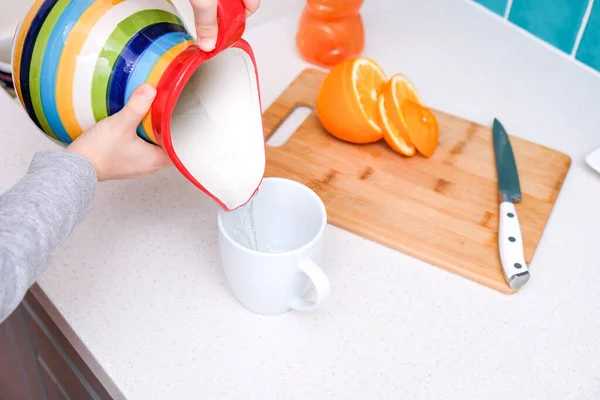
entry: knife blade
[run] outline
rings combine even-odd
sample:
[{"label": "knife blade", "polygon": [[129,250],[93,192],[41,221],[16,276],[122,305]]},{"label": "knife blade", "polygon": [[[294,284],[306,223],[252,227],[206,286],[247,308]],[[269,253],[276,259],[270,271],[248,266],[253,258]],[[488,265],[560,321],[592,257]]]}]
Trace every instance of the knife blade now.
[{"label": "knife blade", "polygon": [[503,126],[498,120],[494,118],[493,129],[493,142],[497,175],[500,207],[499,216],[499,253],[505,278],[510,287],[514,289],[520,289],[529,281],[530,273],[525,261],[522,237],[519,221],[514,203],[522,200],[519,178],[516,164],[509,138]]}]

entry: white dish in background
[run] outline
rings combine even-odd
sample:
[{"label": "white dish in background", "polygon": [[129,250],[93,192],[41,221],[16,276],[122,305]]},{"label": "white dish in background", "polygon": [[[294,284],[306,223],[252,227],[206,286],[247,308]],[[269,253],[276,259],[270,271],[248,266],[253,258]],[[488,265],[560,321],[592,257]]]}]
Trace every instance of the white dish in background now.
[{"label": "white dish in background", "polygon": [[0,71],[7,73],[11,73],[11,63],[12,41],[12,36],[5,36],[0,38]]},{"label": "white dish in background", "polygon": [[587,164],[597,172],[600,173],[600,148],[598,148],[587,156],[586,159]]},{"label": "white dish in background", "polygon": [[0,81],[0,89],[6,90],[13,98],[17,98],[16,94],[14,90],[14,84],[12,76],[12,65],[11,67],[12,59],[12,48],[13,36],[0,36],[0,74],[1,72]]}]

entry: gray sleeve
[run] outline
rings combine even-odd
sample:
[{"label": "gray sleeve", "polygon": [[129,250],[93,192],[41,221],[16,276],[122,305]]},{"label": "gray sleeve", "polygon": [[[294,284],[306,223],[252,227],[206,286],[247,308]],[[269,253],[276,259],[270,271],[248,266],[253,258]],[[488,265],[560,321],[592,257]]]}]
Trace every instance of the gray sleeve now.
[{"label": "gray sleeve", "polygon": [[18,306],[28,289],[39,277],[44,269],[50,262],[54,251],[68,236],[79,222],[83,220],[93,206],[97,182],[97,177],[93,166],[84,158],[74,153],[64,150],[64,151],[36,153],[25,176],[12,188],[0,196],[0,324]]}]

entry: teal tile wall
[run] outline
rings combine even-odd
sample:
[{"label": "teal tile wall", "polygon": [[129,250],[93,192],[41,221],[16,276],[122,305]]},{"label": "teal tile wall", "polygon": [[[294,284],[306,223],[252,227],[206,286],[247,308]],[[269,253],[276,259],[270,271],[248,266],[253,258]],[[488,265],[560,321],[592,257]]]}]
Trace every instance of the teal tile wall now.
[{"label": "teal tile wall", "polygon": [[514,0],[507,19],[512,22],[563,51],[567,53],[571,53],[589,1],[590,0]]},{"label": "teal tile wall", "polygon": [[477,2],[483,5],[489,9],[500,15],[504,15],[507,5],[507,0],[477,0]]},{"label": "teal tile wall", "polygon": [[511,23],[520,27],[559,50],[577,59],[595,70],[600,71],[600,0],[473,0],[495,13],[507,19]]},{"label": "teal tile wall", "polygon": [[599,71],[600,71],[600,1],[599,1],[593,5],[586,27],[576,54],[577,59]]}]

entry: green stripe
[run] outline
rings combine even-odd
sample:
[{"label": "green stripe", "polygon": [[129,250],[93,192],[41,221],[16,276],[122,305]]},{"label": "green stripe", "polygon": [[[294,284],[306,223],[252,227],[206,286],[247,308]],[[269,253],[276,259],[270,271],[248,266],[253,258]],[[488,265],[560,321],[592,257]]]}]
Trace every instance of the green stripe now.
[{"label": "green stripe", "polygon": [[[61,15],[70,2],[69,0],[63,1],[59,0],[45,20],[39,33],[36,39],[31,61],[29,79],[32,104],[36,115],[43,130],[49,135],[56,138],[50,127],[43,110],[41,96],[41,83],[42,73],[41,69],[47,42],[50,35]],[[44,79],[54,79],[54,77],[48,76]],[[46,71],[46,73],[55,73],[55,71]]]},{"label": "green stripe", "polygon": [[91,96],[92,94],[92,106],[94,117],[97,122],[108,116],[107,101],[107,97],[108,85],[111,74],[117,59],[127,44],[137,32],[150,25],[162,22],[169,22],[179,24],[183,26],[183,22],[175,15],[166,11],[153,9],[149,10],[140,11],[130,16],[118,24],[101,51],[96,64],[93,78]]}]

